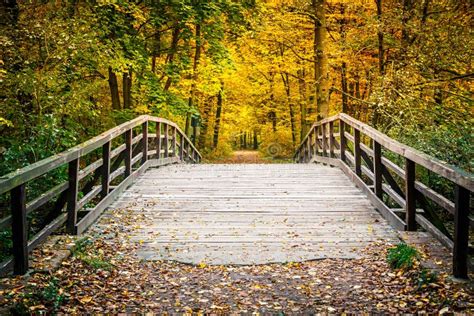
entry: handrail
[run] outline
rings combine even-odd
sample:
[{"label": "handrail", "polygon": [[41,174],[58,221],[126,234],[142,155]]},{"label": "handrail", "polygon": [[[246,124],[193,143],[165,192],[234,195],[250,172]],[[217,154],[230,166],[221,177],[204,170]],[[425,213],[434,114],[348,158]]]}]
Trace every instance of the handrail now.
[{"label": "handrail", "polygon": [[[0,274],[13,267],[15,274],[24,274],[28,268],[28,254],[47,237],[66,222],[68,233],[81,234],[120,193],[148,168],[179,162],[200,162],[202,156],[178,125],[164,118],[142,115],[109,130],[85,142],[67,150],[0,177],[0,194],[11,192],[11,215],[0,220],[0,229],[12,224],[13,258],[0,263]],[[68,181],[57,185],[31,201],[27,201],[26,188],[27,183],[55,169],[68,164]],[[51,213],[58,217],[43,228],[32,240],[28,240],[27,214],[44,206],[51,201],[55,201]],[[98,148],[102,148],[102,157],[80,169],[80,159]],[[112,141],[123,135],[123,144],[112,150]],[[148,134],[150,121],[155,124],[156,134]],[[85,209],[87,213],[78,220],[78,212]],[[140,134],[133,136],[136,127],[142,128]],[[91,208],[85,208],[92,201],[97,204]],[[112,188],[111,181],[119,182]],[[83,197],[79,199],[79,192],[83,192]],[[66,206],[67,214],[62,212]]]},{"label": "handrail", "polygon": [[[325,163],[339,167],[348,175],[355,184],[365,192],[374,205],[395,228],[401,230],[416,230],[418,224],[433,235],[442,243],[453,251],[453,273],[455,277],[467,278],[468,268],[467,264],[468,254],[469,225],[474,225],[473,221],[469,218],[470,206],[470,197],[474,189],[474,175],[458,168],[450,165],[395,140],[366,124],[359,121],[346,114],[342,113],[314,123],[296,150],[294,156],[295,162],[318,162]],[[416,179],[416,164],[454,183],[455,187],[455,202],[452,201]],[[439,219],[427,200],[454,215],[455,221],[454,237],[452,238]],[[405,161],[404,169],[383,156],[382,148],[403,157]],[[370,139],[370,144],[364,144],[360,135],[364,135]],[[402,209],[396,209],[387,204],[387,199],[393,204],[399,205]],[[426,212],[422,214],[417,213],[417,203]],[[405,215],[404,219],[399,216],[400,210],[404,211]],[[433,223],[429,221],[425,215],[431,218]],[[348,147],[348,141],[353,145]],[[337,126],[338,132],[334,132]]]}]

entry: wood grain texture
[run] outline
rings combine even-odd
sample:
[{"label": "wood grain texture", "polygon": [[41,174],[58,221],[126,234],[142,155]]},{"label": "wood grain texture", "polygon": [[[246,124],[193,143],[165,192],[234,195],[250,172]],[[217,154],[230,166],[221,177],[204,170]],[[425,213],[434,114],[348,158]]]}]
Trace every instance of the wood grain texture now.
[{"label": "wood grain texture", "polygon": [[[315,164],[305,165],[284,164],[198,165],[179,164],[146,171],[109,209],[122,209],[142,215],[146,220],[135,225],[139,227],[130,232],[130,238],[138,243],[137,256],[149,260],[174,260],[196,264],[202,262],[209,264],[257,264],[311,260],[325,258],[354,258],[359,256],[362,249],[371,242],[378,241],[393,243],[397,242],[397,234],[372,206],[366,196],[339,169]],[[97,224],[94,229],[107,229],[106,225]],[[111,212],[105,212],[104,217],[112,216]]]}]

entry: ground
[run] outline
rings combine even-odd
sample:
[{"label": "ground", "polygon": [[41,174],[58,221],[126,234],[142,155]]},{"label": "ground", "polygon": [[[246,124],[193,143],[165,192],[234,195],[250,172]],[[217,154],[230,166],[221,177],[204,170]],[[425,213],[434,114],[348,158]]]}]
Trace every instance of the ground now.
[{"label": "ground", "polygon": [[[63,237],[63,248],[72,248],[72,255],[64,259],[55,270],[49,264],[54,254],[45,244],[34,252],[31,273],[25,276],[0,279],[0,314],[11,313],[66,313],[71,314],[132,312],[205,313],[319,313],[367,312],[374,313],[435,313],[455,312],[474,313],[474,293],[470,284],[453,282],[449,276],[449,257],[432,260],[435,270],[426,269],[420,264],[431,259],[429,250],[420,245],[418,257],[414,258],[413,265],[402,269],[393,269],[387,261],[387,253],[394,245],[376,242],[367,246],[361,257],[354,259],[329,259],[273,264],[242,266],[212,266],[204,262],[194,265],[168,261],[143,261],[135,255],[141,246],[140,241],[130,238],[143,220],[144,215],[137,212],[116,209],[106,218],[108,229],[104,234],[92,229],[84,236],[72,242],[68,237]],[[241,162],[251,155],[238,153],[234,159]]]},{"label": "ground", "polygon": [[245,164],[252,163],[268,163],[269,161],[262,158],[261,157],[260,153],[258,151],[248,150],[237,150],[239,151],[234,151],[232,156],[228,158],[223,159],[213,162],[216,163],[232,163],[236,164],[241,163]]}]

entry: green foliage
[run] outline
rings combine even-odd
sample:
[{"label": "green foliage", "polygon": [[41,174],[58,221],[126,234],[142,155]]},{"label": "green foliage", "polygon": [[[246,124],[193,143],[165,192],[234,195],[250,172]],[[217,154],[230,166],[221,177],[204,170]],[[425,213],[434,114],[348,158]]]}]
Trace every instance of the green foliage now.
[{"label": "green foliage", "polygon": [[11,230],[9,229],[10,230],[0,231],[0,262],[1,262],[6,259],[11,255],[12,247],[12,241]]},{"label": "green foliage", "polygon": [[[10,308],[10,312],[15,315],[31,315],[32,311],[38,312],[40,311],[55,314],[61,306],[61,305],[67,301],[68,297],[64,294],[62,289],[60,288],[58,279],[53,277],[49,281],[45,287],[29,287],[27,291],[23,292],[18,302],[17,302]],[[41,307],[40,310],[36,310],[37,307]]]},{"label": "green foliage", "polygon": [[76,241],[76,242],[74,247],[72,251],[73,256],[79,259],[94,270],[98,270],[98,269],[110,271],[114,267],[111,263],[105,260],[102,254],[94,248],[93,242],[89,237],[85,237]]},{"label": "green foliage", "polygon": [[399,243],[396,247],[389,249],[387,256],[387,261],[393,269],[409,269],[413,267],[416,259],[419,257],[418,251],[414,248],[404,243]]}]

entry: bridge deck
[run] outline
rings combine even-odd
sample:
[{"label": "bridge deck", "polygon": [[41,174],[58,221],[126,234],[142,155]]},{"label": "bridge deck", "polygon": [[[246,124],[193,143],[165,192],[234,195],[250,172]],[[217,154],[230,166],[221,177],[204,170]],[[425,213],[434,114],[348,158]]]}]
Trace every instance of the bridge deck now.
[{"label": "bridge deck", "polygon": [[[374,241],[396,242],[397,234],[376,211],[365,196],[339,169],[315,164],[301,165],[289,164],[194,165],[180,164],[146,171],[109,209],[126,209],[146,215],[143,223],[136,223],[141,227],[131,232],[131,237],[138,245],[137,255],[148,260],[174,260],[191,263],[224,264],[255,264],[297,261],[325,258],[356,258],[365,246]],[[107,211],[103,216],[111,216]]]}]

